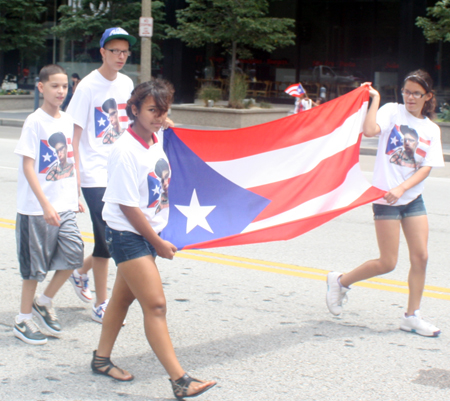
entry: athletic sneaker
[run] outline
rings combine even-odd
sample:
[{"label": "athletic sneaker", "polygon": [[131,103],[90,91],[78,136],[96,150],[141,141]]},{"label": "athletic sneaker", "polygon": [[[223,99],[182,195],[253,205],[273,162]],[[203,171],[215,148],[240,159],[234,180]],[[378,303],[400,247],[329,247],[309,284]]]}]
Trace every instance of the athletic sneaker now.
[{"label": "athletic sneaker", "polygon": [[401,319],[400,329],[406,331],[416,333],[423,336],[433,337],[437,337],[441,331],[436,327],[430,323],[422,319],[419,310],[415,310],[414,315],[409,316],[403,315]]},{"label": "athletic sneaker", "polygon": [[96,308],[95,303],[92,307],[92,311],[91,316],[92,320],[93,320],[99,323],[102,323],[104,314],[109,301],[109,299],[107,299],[97,307]]},{"label": "athletic sneaker", "polygon": [[87,274],[79,274],[75,268],[72,274],[68,279],[72,284],[77,295],[83,302],[89,303],[92,299],[92,295],[88,285],[89,279]]},{"label": "athletic sneaker", "polygon": [[19,323],[16,316],[13,331],[15,336],[23,341],[28,344],[35,345],[39,345],[46,344],[48,340],[46,336],[41,333],[36,323],[32,319],[26,319]]},{"label": "athletic sneaker", "polygon": [[57,335],[61,333],[61,327],[53,307],[52,303],[43,305],[38,304],[36,296],[33,302],[32,310],[32,314],[37,317],[41,324],[51,333]]},{"label": "athletic sneaker", "polygon": [[334,315],[340,315],[342,312],[342,306],[347,300],[347,293],[351,288],[342,287],[339,283],[338,278],[343,274],[339,272],[330,272],[327,276],[327,289],[326,300],[327,306],[330,312]]}]

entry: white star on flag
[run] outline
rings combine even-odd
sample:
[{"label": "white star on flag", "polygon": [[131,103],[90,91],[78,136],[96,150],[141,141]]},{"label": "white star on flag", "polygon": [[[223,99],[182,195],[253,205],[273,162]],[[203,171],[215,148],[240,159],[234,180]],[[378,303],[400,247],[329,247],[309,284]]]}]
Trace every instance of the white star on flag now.
[{"label": "white star on flag", "polygon": [[183,215],[187,217],[186,234],[193,230],[197,225],[212,233],[213,232],[206,218],[212,211],[216,206],[200,206],[198,199],[195,188],[191,198],[190,206],[186,206],[174,205]]},{"label": "white star on flag", "polygon": [[160,194],[160,188],[159,186],[155,186],[152,191],[154,195],[159,194]]},{"label": "white star on flag", "polygon": [[395,146],[397,145],[398,139],[394,137],[394,138],[391,139],[391,143]]},{"label": "white star on flag", "polygon": [[44,162],[49,162],[51,159],[51,155],[49,153],[46,153],[44,156],[43,154]]},{"label": "white star on flag", "polygon": [[99,126],[104,126],[106,122],[106,120],[102,118],[98,121]]}]

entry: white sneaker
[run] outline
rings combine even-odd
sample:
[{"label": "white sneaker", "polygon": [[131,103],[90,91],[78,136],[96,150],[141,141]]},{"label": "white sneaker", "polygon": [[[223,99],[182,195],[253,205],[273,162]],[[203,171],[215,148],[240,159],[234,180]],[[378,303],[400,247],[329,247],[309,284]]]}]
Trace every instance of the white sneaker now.
[{"label": "white sneaker", "polygon": [[441,331],[436,327],[430,323],[422,319],[419,310],[416,310],[412,316],[406,316],[406,312],[401,319],[400,329],[406,331],[416,333],[423,336],[432,337],[437,337]]},{"label": "white sneaker", "polygon": [[93,320],[99,323],[102,323],[104,314],[109,301],[109,299],[107,299],[97,307],[96,308],[95,303],[92,307],[92,311],[91,316],[92,320]]},{"label": "white sneaker", "polygon": [[339,272],[330,272],[327,276],[327,289],[326,300],[327,306],[330,312],[334,315],[340,315],[342,312],[342,306],[347,300],[347,292],[351,289],[349,288],[343,287],[339,284],[338,279],[343,274]]},{"label": "white sneaker", "polygon": [[[92,320],[102,324],[105,311],[109,301],[109,299],[107,299],[97,307],[96,308],[94,304],[92,307],[92,311],[91,316]],[[123,320],[122,326],[126,326],[126,319]]]},{"label": "white sneaker", "polygon": [[87,274],[81,274],[81,276],[75,268],[73,272],[69,279],[68,279],[72,284],[78,297],[84,302],[89,303],[92,299],[92,295],[88,283],[89,279]]}]

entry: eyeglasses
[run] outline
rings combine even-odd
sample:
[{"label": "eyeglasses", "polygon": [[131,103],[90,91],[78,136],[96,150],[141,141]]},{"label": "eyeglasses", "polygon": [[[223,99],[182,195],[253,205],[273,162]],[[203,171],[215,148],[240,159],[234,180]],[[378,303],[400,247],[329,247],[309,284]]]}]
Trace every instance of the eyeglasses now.
[{"label": "eyeglasses", "polygon": [[419,92],[415,92],[413,93],[407,90],[402,90],[402,95],[406,97],[410,97],[412,95],[415,99],[419,99],[426,95],[426,94],[427,93],[423,94]]},{"label": "eyeglasses", "polygon": [[112,49],[104,48],[104,49],[109,51],[115,55],[118,56],[122,54],[124,56],[129,56],[131,55],[131,51],[130,50],[126,50]]}]

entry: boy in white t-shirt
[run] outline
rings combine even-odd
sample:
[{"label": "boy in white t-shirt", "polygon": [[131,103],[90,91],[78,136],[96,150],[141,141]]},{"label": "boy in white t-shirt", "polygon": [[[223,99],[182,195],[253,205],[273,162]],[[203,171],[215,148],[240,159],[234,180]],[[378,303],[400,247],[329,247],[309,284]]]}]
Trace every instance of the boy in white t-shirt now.
[{"label": "boy in white t-shirt", "polygon": [[[57,65],[48,65],[40,70],[38,88],[45,98],[42,107],[29,115],[24,124],[21,136],[15,151],[23,159],[19,165],[18,184],[18,202],[16,226],[17,249],[21,275],[23,279],[20,312],[16,318],[13,330],[15,336],[29,344],[47,344],[47,336],[42,333],[34,322],[32,316],[36,316],[44,328],[53,335],[59,335],[61,328],[52,305],[52,299],[71,274],[73,270],[83,265],[83,244],[80,232],[77,226],[75,213],[84,209],[78,200],[77,175],[74,165],[72,145],[73,133],[73,120],[60,109],[68,90],[68,78],[63,68]],[[42,295],[35,297],[37,283],[43,281],[50,270],[56,271]]]},{"label": "boy in white t-shirt", "polygon": [[105,223],[102,218],[103,197],[107,183],[107,160],[113,144],[128,126],[129,122],[125,109],[127,101],[133,89],[133,83],[130,78],[119,72],[125,64],[130,53],[130,47],[136,43],[136,39],[121,28],[109,28],[104,32],[100,42],[100,50],[103,60],[101,67],[83,78],[72,98],[67,111],[74,119],[74,150],[75,162],[79,166],[80,176],[79,184],[89,208],[93,227],[95,243],[93,253],[85,259],[83,267],[74,271],[69,279],[73,285],[79,298],[85,302],[90,302],[92,298],[88,283],[88,271],[93,268],[95,282],[96,298],[91,315],[93,320],[101,323],[108,302],[107,293],[107,286],[108,266],[110,255],[105,240]]}]

